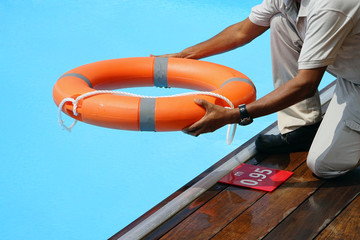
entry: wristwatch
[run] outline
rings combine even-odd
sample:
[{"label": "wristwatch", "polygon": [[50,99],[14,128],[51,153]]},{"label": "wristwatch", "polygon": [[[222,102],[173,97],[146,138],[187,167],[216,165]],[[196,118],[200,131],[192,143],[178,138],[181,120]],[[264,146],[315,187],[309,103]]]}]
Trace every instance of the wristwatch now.
[{"label": "wristwatch", "polygon": [[253,120],[248,113],[248,112],[246,108],[245,104],[242,104],[238,106],[239,108],[240,114],[240,118],[239,125],[244,126],[252,123],[253,121]]}]

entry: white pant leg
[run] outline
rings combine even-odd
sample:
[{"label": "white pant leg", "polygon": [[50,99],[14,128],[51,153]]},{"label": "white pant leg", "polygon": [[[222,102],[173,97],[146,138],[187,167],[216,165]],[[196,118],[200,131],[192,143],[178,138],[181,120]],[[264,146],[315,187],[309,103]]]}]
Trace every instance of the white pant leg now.
[{"label": "white pant leg", "polygon": [[[295,77],[298,72],[298,60],[302,45],[302,41],[294,27],[282,14],[276,14],[271,20],[270,31],[271,29],[271,46],[272,62],[274,87],[277,88]],[[312,97],[307,99],[279,112],[278,113],[278,125],[279,129],[282,134],[292,131],[304,125],[310,125],[319,122],[321,119],[321,106],[318,92]]]},{"label": "white pant leg", "polygon": [[332,178],[340,176],[348,172],[359,164],[360,154],[360,86],[345,80],[338,79],[335,92],[324,118],[311,146],[307,160],[308,165],[315,175],[324,178]]}]

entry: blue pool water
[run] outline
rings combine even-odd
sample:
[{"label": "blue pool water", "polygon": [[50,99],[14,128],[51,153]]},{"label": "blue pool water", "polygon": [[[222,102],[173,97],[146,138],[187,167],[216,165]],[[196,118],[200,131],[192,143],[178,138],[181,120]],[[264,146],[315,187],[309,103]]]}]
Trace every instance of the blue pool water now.
[{"label": "blue pool water", "polygon": [[[132,132],[101,128],[79,122],[71,133],[61,130],[57,122],[57,109],[52,99],[52,89],[58,77],[68,70],[84,64],[107,59],[142,56],[175,52],[209,38],[227,26],[243,19],[248,15],[252,6],[261,0],[244,1],[232,0],[217,1],[201,0],[154,0],[150,1],[130,0],[61,0],[1,0],[0,5],[0,71],[2,90],[1,98],[0,197],[0,239],[105,239],[111,236],[209,167],[276,119],[275,115],[258,119],[249,127],[238,129],[233,145],[229,146],[225,142],[226,128],[195,138],[179,132],[162,133]],[[251,44],[235,51],[206,59],[238,70],[249,76],[257,86],[258,98],[272,90],[269,42],[268,32]],[[132,89],[138,93],[149,95],[160,94],[158,89]],[[71,119],[67,117],[65,122],[70,123]],[[323,86],[330,81],[325,80]]]}]

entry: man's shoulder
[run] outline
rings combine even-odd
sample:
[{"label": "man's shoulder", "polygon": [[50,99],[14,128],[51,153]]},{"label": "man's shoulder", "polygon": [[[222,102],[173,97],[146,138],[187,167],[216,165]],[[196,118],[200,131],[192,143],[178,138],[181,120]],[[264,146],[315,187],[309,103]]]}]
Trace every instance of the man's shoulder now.
[{"label": "man's shoulder", "polygon": [[286,3],[284,2],[289,2],[294,0],[263,0],[261,4],[259,4],[259,6],[264,5],[262,6],[267,6],[278,7],[282,6]]},{"label": "man's shoulder", "polygon": [[285,12],[284,7],[284,0],[264,0],[262,3],[252,8],[252,10],[249,16],[250,21],[258,25],[263,26],[269,27],[271,18],[278,13],[282,12],[284,13]]},{"label": "man's shoulder", "polygon": [[285,2],[296,1],[294,0],[263,0],[263,2],[255,7],[255,8],[260,9],[267,11],[279,11],[284,8],[285,4]]}]

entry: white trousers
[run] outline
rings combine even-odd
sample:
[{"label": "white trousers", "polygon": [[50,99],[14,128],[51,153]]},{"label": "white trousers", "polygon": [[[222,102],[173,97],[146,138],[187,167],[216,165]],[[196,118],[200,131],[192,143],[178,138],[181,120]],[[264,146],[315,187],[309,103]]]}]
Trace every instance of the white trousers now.
[{"label": "white trousers", "polygon": [[330,103],[323,120],[311,146],[307,160],[308,165],[315,175],[324,178],[332,178],[340,176],[346,173],[350,170],[354,168],[359,164],[360,154],[360,86],[343,79],[338,78],[334,95]]},{"label": "white trousers", "polygon": [[[271,31],[271,50],[274,87],[277,88],[295,77],[298,72],[298,60],[302,45],[302,41],[294,26],[281,14],[277,14],[272,18],[270,27]],[[319,122],[321,119],[321,106],[318,92],[312,97],[304,100],[290,107],[278,112],[278,125],[280,133],[284,134],[292,131],[302,126],[309,125]]]},{"label": "white trousers", "polygon": [[[338,77],[335,93],[313,142],[307,160],[307,164],[314,174],[323,178],[333,178],[344,174],[359,165],[360,153],[360,86]],[[294,26],[282,15],[278,14],[273,17],[271,21],[271,43],[274,85],[277,88],[297,75],[298,69],[298,60],[302,45],[302,41]],[[279,129],[282,134],[292,131],[301,126],[313,124],[321,120],[321,106],[318,93],[312,97],[294,105],[278,113],[278,123]]]}]

